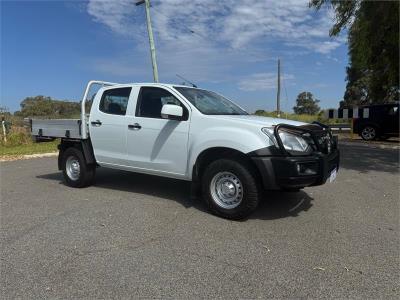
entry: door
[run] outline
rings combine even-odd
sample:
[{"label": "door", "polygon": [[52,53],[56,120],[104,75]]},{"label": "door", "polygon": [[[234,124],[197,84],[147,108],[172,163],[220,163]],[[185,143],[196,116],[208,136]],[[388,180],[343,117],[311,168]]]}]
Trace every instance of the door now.
[{"label": "door", "polygon": [[397,105],[392,105],[394,106],[389,106],[388,109],[386,116],[384,118],[384,133],[393,134],[398,134],[399,132],[399,106]]},{"label": "door", "polygon": [[92,107],[89,119],[89,130],[92,143],[96,160],[99,163],[118,165],[125,165],[127,162],[126,136],[127,130],[126,112],[132,87],[124,87],[122,88],[112,88],[105,90],[101,96],[100,101],[93,101],[96,107]]},{"label": "door", "polygon": [[[186,173],[188,153],[189,115],[189,109],[175,97],[172,93],[165,89],[156,87],[142,87],[139,93],[136,107],[135,116],[128,117],[127,146],[129,165],[134,168],[150,173],[156,173],[163,172],[172,176],[183,177]],[[161,116],[161,110],[163,104],[171,104],[180,105],[183,109],[183,117],[181,121],[164,119]]]}]

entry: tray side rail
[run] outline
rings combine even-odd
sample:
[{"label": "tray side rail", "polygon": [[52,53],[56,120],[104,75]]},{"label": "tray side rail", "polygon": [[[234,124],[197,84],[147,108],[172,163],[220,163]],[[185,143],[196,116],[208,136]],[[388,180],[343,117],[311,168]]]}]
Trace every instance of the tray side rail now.
[{"label": "tray side rail", "polygon": [[78,139],[82,139],[82,123],[80,119],[30,119],[31,127],[31,135],[38,141],[43,140],[41,141],[50,140],[57,138]]}]

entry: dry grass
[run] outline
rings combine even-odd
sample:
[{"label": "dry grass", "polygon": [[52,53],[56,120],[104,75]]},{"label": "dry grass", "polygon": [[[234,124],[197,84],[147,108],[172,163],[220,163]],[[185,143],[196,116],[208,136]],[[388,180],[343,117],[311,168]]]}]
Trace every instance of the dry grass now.
[{"label": "dry grass", "polygon": [[13,126],[11,130],[7,135],[7,140],[5,141],[2,133],[0,136],[1,141],[0,144],[0,156],[13,155],[23,155],[41,153],[53,152],[57,151],[57,145],[60,141],[57,141],[38,143],[33,142],[30,134],[27,129],[23,127]]}]

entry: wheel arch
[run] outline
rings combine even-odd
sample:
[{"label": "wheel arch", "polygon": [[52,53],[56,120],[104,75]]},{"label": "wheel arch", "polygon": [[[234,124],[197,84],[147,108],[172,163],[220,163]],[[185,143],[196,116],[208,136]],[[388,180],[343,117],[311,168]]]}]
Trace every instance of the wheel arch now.
[{"label": "wheel arch", "polygon": [[82,152],[85,160],[88,165],[92,165],[97,163],[95,159],[92,145],[90,140],[70,140],[62,139],[60,144],[58,146],[59,151],[58,160],[58,169],[62,171],[62,161],[64,152],[69,148],[75,148]]},{"label": "wheel arch", "polygon": [[381,126],[377,123],[372,121],[368,121],[364,123],[361,126],[361,130],[368,126],[370,126],[376,128],[378,130],[380,130]]},{"label": "wheel arch", "polygon": [[254,172],[257,172],[257,175],[260,175],[258,169],[254,163],[248,155],[236,149],[231,148],[227,147],[213,147],[203,150],[197,157],[195,163],[193,166],[192,175],[192,181],[200,181],[205,170],[208,165],[212,162],[219,159],[224,158],[228,158],[240,160],[243,160],[254,169]]}]

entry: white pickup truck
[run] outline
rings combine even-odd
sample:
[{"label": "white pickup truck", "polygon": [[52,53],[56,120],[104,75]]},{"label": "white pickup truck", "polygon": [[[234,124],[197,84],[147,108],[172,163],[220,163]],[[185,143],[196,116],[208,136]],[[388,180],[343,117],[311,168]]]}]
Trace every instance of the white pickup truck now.
[{"label": "white pickup truck", "polygon": [[[88,186],[94,181],[96,167],[106,167],[191,181],[201,186],[202,197],[211,212],[226,218],[239,219],[246,217],[257,207],[264,190],[296,190],[309,186],[321,185],[334,179],[339,166],[339,152],[337,146],[337,139],[333,137],[328,127],[318,123],[309,124],[281,119],[254,116],[219,94],[202,89],[179,85],[151,83],[118,84],[91,80],[87,85],[82,102],[81,119],[67,120],[31,120],[32,135],[38,140],[60,138],[58,166],[63,172],[67,185],[74,187]],[[90,88],[95,84],[102,85],[93,99],[89,116],[85,111],[85,104]]]}]

